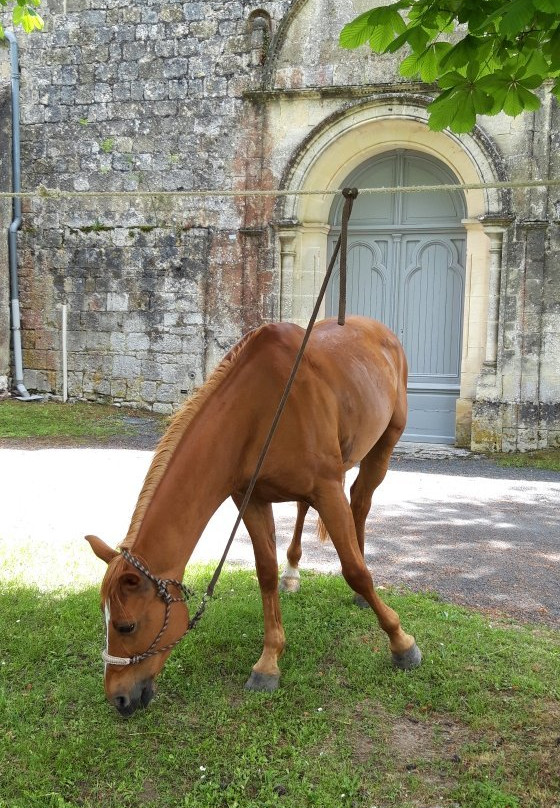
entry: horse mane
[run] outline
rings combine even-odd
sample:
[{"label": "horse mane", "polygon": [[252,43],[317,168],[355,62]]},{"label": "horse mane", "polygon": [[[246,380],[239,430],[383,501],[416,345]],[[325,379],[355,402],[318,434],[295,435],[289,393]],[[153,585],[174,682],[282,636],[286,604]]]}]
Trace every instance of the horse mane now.
[{"label": "horse mane", "polygon": [[157,447],[145,479],[134,511],[126,538],[120,543],[120,547],[131,548],[140,529],[145,513],[162,478],[178,446],[189,426],[212,394],[226,379],[234,368],[238,359],[263,326],[249,332],[228,352],[203,385],[189,398],[172,418],[168,427]]}]

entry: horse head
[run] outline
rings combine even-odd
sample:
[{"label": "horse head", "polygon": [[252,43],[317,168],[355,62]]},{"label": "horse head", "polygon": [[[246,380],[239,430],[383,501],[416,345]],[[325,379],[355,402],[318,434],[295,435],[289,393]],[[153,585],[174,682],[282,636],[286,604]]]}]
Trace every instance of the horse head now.
[{"label": "horse head", "polygon": [[189,626],[188,608],[171,608],[185,601],[187,591],[182,583],[174,579],[155,577],[141,560],[124,549],[120,552],[111,548],[96,536],[86,536],[87,540],[96,556],[108,564],[101,588],[101,609],[105,617],[106,635],[106,646],[102,654],[104,662],[104,685],[107,698],[123,716],[128,717],[140,707],[146,707],[154,695],[154,680],[161,670],[172,649],[185,634]]}]

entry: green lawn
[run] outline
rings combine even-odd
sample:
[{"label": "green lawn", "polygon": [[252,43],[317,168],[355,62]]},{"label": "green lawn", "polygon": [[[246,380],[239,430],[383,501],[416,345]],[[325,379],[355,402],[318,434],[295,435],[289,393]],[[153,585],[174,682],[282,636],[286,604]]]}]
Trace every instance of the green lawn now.
[{"label": "green lawn", "polygon": [[[27,588],[8,572],[0,602],[0,760],[0,806],[8,808],[66,808],[76,806],[187,808],[350,807],[404,808],[459,805],[465,808],[550,808],[559,804],[560,633],[545,629],[493,623],[481,615],[450,606],[429,595],[382,593],[423,647],[423,667],[407,674],[391,668],[385,636],[374,625],[372,613],[356,609],[341,577],[304,574],[301,593],[281,596],[288,643],[282,666],[281,688],[273,694],[246,693],[242,686],[260,652],[262,621],[257,582],[250,571],[227,569],[199,627],[175,650],[160,678],[158,696],[146,710],[125,721],[104,701],[100,652],[104,636],[96,589],[41,591]],[[188,583],[200,594],[211,570],[199,567],[187,570]]]},{"label": "green lawn", "polygon": [[560,448],[553,449],[539,450],[521,453],[490,455],[490,459],[494,459],[498,465],[506,467],[537,468],[558,471],[560,471]]},{"label": "green lawn", "polygon": [[158,425],[160,434],[165,430],[166,419],[148,412],[92,403],[80,402],[63,404],[52,401],[43,401],[23,402],[12,399],[0,400],[0,439],[11,439],[20,441],[30,439],[47,442],[71,440],[77,442],[105,441],[112,438],[133,435],[136,421],[149,419]]},{"label": "green lawn", "polygon": [[[83,402],[62,404],[54,401],[45,401],[25,403],[12,399],[0,400],[0,439],[19,441],[32,440],[36,442],[71,441],[76,443],[99,442],[133,435],[141,420],[153,422],[156,438],[164,433],[167,422],[166,418],[147,411]],[[491,454],[487,457],[501,466],[539,468],[560,471],[560,448],[523,453],[503,454]]]}]

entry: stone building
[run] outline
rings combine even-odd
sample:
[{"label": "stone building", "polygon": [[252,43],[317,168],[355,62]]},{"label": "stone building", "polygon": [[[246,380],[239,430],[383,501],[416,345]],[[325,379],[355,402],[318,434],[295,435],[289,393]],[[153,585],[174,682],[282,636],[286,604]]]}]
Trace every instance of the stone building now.
[{"label": "stone building", "polygon": [[[396,57],[340,50],[337,43],[341,26],[372,4],[372,0],[197,0],[190,2],[91,0],[47,0],[45,33],[19,37],[22,84],[22,183],[25,190],[44,186],[82,195],[26,199],[19,249],[25,383],[29,390],[59,394],[62,388],[61,309],[68,310],[68,393],[79,398],[130,403],[168,413],[177,406],[241,334],[263,321],[283,319],[305,324],[322,280],[332,244],[340,228],[341,198],[332,191],[350,185],[365,188],[546,180],[560,177],[560,109],[545,90],[539,111],[512,119],[505,116],[482,118],[472,134],[433,133],[426,126],[430,87],[401,78]],[[560,444],[560,187],[487,188],[464,191],[361,194],[354,207],[349,234],[349,310],[382,318],[402,337],[410,363],[408,439],[449,442],[484,450],[529,449]],[[0,377],[8,377],[5,274],[0,281]],[[235,196],[230,192],[254,190],[326,191],[317,195]],[[6,52],[2,49],[1,126],[7,128]],[[230,195],[187,197],[168,192],[213,188]],[[3,138],[1,178],[6,185],[9,139]],[[337,295],[334,285],[328,292],[324,313],[334,311]]]}]

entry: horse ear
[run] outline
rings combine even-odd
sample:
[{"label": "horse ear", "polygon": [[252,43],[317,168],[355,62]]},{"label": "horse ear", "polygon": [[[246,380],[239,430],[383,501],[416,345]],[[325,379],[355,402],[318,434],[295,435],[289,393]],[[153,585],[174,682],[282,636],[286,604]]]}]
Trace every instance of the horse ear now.
[{"label": "horse ear", "polygon": [[93,535],[88,535],[84,537],[89,543],[95,555],[108,564],[118,555],[117,551],[110,547],[98,537]]}]

